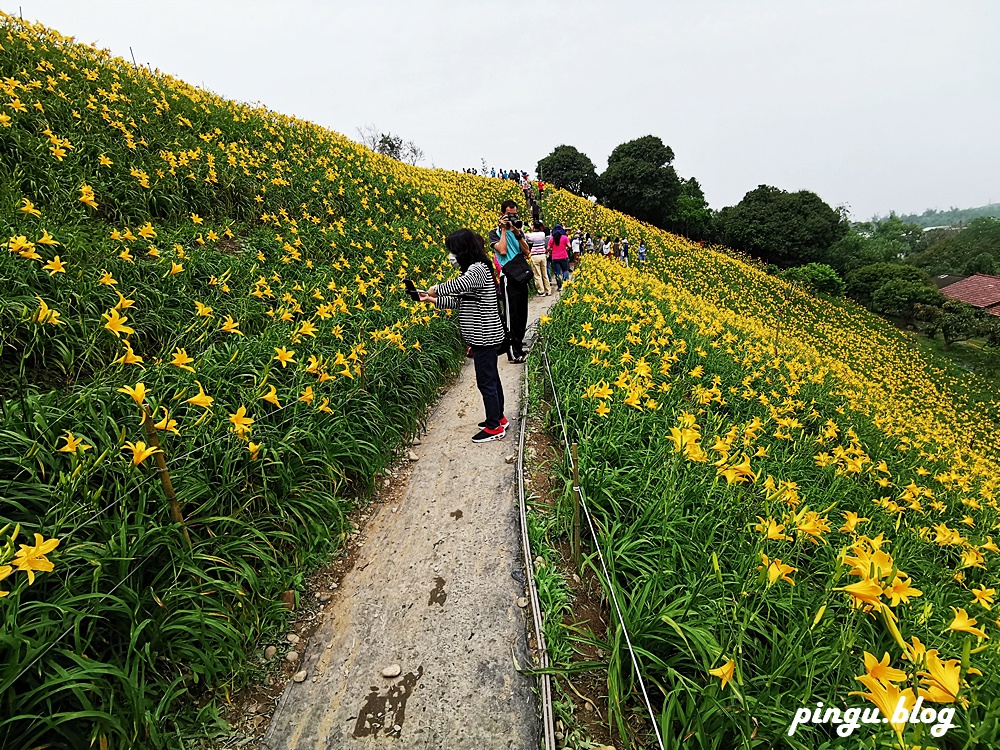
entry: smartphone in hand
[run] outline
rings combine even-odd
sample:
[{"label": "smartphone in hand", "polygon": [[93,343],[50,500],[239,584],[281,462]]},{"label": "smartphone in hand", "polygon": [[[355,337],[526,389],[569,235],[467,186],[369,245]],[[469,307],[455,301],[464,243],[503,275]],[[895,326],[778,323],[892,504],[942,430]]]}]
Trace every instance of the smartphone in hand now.
[{"label": "smartphone in hand", "polygon": [[403,282],[408,296],[414,301],[420,301],[419,293],[427,293],[423,290],[417,289],[413,281],[407,278],[403,280]]}]

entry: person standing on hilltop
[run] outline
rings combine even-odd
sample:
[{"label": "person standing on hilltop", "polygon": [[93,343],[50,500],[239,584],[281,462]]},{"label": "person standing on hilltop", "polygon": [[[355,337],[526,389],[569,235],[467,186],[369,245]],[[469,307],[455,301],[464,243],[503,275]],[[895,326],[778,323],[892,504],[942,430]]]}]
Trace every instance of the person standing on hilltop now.
[{"label": "person standing on hilltop", "polygon": [[493,178],[497,177],[496,176],[496,170],[495,168],[491,168],[490,172],[490,176]]},{"label": "person standing on hilltop", "polygon": [[520,280],[513,277],[512,273],[503,269],[519,255],[523,254],[526,264],[530,269],[530,248],[521,229],[522,224],[517,215],[517,207],[514,201],[508,199],[501,203],[502,216],[498,226],[490,232],[489,242],[495,253],[496,260],[501,268],[501,295],[504,300],[504,313],[508,336],[507,348],[508,362],[516,364],[525,363],[525,353],[523,349],[523,340],[527,326],[528,284],[531,272],[526,273],[527,278]]},{"label": "person standing on hilltop", "polygon": [[508,422],[504,414],[504,393],[497,365],[497,349],[504,341],[504,331],[500,320],[494,277],[487,258],[482,237],[468,229],[460,229],[448,235],[444,244],[462,273],[458,278],[443,282],[419,294],[420,300],[432,304],[441,309],[458,309],[459,327],[463,339],[469,347],[474,363],[477,386],[483,398],[486,420],[479,425],[482,429],[472,439],[475,444],[504,439]]}]

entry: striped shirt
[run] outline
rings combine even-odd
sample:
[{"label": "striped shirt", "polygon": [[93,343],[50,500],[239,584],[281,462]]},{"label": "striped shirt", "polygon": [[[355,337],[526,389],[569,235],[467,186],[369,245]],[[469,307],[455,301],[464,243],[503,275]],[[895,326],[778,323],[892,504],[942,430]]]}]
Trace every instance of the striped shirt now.
[{"label": "striped shirt", "polygon": [[536,231],[525,234],[525,240],[529,243],[531,255],[544,255],[546,252],[546,245],[547,237],[543,231]]},{"label": "striped shirt", "polygon": [[469,346],[498,346],[504,343],[505,334],[500,317],[495,283],[487,264],[480,262],[475,262],[457,278],[438,285],[436,307],[444,309],[459,309],[459,328],[463,339]]}]

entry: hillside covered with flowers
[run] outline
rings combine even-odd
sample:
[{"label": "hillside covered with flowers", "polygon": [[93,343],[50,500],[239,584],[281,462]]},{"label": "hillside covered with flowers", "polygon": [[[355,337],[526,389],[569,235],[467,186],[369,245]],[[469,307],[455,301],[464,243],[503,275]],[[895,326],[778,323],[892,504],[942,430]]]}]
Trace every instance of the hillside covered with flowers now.
[{"label": "hillside covered with flowers", "polygon": [[[226,99],[5,14],[0,19],[0,215],[6,226],[0,271],[0,746],[176,747],[214,726],[220,695],[249,681],[255,644],[285,621],[284,594],[301,587],[303,575],[343,547],[351,510],[368,497],[378,473],[397,455],[464,354],[451,319],[405,297],[402,278],[427,286],[452,274],[441,245],[445,234],[464,225],[486,234],[504,198],[521,199],[514,183],[400,164],[315,124]],[[695,732],[702,691],[712,699],[704,743],[751,735],[758,710],[771,722],[818,696],[844,702],[866,650],[909,672],[871,672],[870,695],[919,689],[968,709],[964,738],[996,718],[996,625],[990,609],[997,585],[997,470],[996,395],[974,377],[922,356],[907,336],[848,302],[815,299],[732,255],[664,233],[562,191],[552,191],[543,208],[551,221],[645,240],[652,262],[642,272],[588,257],[543,330],[580,447],[586,486],[603,515],[603,542],[615,548],[617,585],[634,593],[629,605],[673,721]],[[632,694],[625,661],[618,652],[609,668],[623,705]],[[706,676],[715,668],[730,676],[720,688]]]}]

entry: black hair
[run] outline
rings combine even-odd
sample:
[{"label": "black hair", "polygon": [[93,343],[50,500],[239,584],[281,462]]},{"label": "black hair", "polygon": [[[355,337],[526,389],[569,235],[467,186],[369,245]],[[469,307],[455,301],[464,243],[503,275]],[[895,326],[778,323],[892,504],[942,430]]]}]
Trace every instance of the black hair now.
[{"label": "black hair", "polygon": [[533,222],[533,227],[536,231],[541,230],[542,230],[544,226],[542,222],[540,220],[536,220],[534,221]]},{"label": "black hair", "polygon": [[501,202],[500,209],[501,213],[505,213],[508,208],[517,208],[517,204],[512,200],[508,199]]},{"label": "black hair", "polygon": [[455,231],[448,235],[445,240],[446,249],[456,257],[460,269],[463,273],[473,264],[477,262],[483,262],[492,270],[490,262],[485,251],[485,242],[480,235],[467,228],[463,228]]}]

